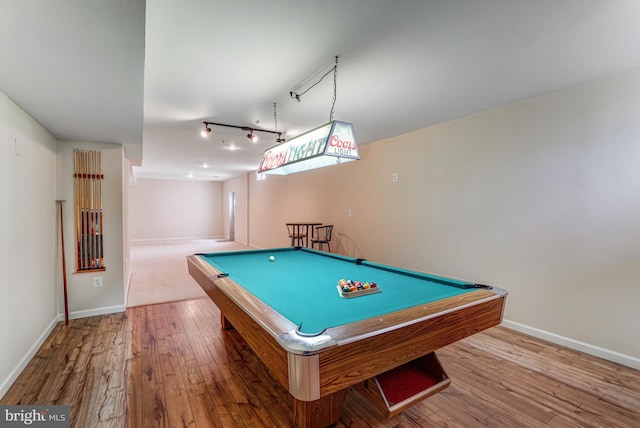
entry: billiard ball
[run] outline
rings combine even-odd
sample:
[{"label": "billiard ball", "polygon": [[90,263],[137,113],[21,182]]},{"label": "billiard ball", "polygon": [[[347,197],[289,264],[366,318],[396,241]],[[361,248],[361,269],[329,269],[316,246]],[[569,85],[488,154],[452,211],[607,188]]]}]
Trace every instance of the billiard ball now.
[{"label": "billiard ball", "polygon": [[274,256],[270,256],[269,259],[269,261],[273,262],[274,260],[275,262],[275,257]]}]

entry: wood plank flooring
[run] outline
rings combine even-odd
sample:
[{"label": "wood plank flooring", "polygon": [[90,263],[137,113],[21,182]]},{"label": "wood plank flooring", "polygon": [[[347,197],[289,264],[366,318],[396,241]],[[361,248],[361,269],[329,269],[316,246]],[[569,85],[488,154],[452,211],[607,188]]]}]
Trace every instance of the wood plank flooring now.
[{"label": "wood plank flooring", "polygon": [[[71,405],[71,427],[289,427],[293,425],[291,396],[272,377],[235,331],[222,331],[219,326],[219,312],[208,298],[131,308],[124,313],[73,320],[66,326],[60,323],[2,400],[0,404],[60,404]],[[393,418],[386,419],[353,389],[348,395],[337,427],[640,427],[640,372],[564,348],[497,326],[438,351],[441,362],[452,380],[450,387]]]}]

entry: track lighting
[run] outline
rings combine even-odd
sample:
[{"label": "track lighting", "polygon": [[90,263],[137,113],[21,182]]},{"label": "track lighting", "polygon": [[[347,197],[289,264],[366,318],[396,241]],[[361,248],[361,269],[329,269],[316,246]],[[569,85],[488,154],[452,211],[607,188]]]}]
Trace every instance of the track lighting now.
[{"label": "track lighting", "polygon": [[279,143],[286,141],[282,137],[282,133],[278,131],[274,131],[265,129],[254,128],[250,127],[233,125],[218,123],[204,121],[203,123],[205,128],[201,133],[202,137],[207,137],[211,131],[210,125],[226,127],[240,129],[246,131],[248,131],[247,138],[254,143],[256,143],[258,139],[257,135],[254,135],[254,132],[263,132],[267,133],[276,134],[277,136],[276,142]]}]

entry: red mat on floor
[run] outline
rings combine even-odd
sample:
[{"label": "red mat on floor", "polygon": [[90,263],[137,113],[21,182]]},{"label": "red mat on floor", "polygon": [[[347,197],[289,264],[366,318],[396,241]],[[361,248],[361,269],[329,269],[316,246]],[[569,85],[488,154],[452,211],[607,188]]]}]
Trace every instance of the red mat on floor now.
[{"label": "red mat on floor", "polygon": [[416,361],[413,361],[402,366],[396,368],[377,376],[378,383],[386,398],[389,405],[394,405],[403,401],[423,391],[440,382],[442,380],[433,378],[425,369],[423,365]]}]

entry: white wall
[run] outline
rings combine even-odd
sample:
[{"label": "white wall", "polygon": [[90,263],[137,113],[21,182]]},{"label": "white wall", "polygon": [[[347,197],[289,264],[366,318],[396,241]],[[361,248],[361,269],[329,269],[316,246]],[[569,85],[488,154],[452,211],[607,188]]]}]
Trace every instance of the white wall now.
[{"label": "white wall", "polygon": [[[2,275],[0,284],[0,398],[57,322],[56,233],[56,139],[1,92],[0,92],[0,214],[0,271]],[[14,149],[16,139],[20,147],[19,154]]]},{"label": "white wall", "polygon": [[222,236],[222,211],[221,196],[222,186],[221,182],[205,181],[142,179],[137,179],[135,184],[130,185],[128,199],[129,203],[130,235],[132,240],[153,240],[216,237]]},{"label": "white wall", "polygon": [[[474,115],[361,147],[362,161],[284,177],[270,176],[264,181],[249,180],[250,244],[259,247],[287,244],[282,223],[287,220],[318,220],[336,225],[333,250],[394,265],[493,284],[509,291],[505,317],[509,326],[610,359],[640,368],[640,175],[640,69]],[[390,180],[393,172],[400,176],[397,184]]]}]

